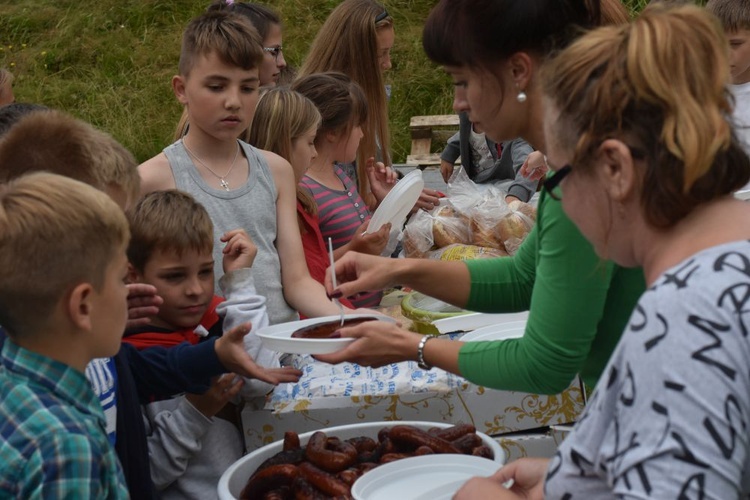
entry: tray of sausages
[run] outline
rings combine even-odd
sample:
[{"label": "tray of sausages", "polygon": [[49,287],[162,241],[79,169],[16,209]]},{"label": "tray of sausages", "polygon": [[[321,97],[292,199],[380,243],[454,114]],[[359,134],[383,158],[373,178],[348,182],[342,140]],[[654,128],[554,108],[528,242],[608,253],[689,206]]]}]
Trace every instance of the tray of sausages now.
[{"label": "tray of sausages", "polygon": [[458,425],[430,422],[403,421],[399,422],[375,422],[338,426],[299,435],[292,431],[285,433],[285,438],[254,451],[233,464],[221,477],[218,488],[219,498],[223,500],[251,499],[320,498],[351,498],[351,487],[358,478],[380,465],[409,457],[427,454],[464,454],[478,456],[497,462],[499,467],[505,460],[505,453],[496,441],[467,424]]}]

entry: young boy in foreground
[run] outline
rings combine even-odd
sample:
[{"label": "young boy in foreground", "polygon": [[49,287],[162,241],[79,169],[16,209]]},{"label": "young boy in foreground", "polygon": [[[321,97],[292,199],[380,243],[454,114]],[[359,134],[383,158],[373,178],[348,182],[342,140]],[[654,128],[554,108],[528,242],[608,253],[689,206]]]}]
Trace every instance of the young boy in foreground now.
[{"label": "young boy in foreground", "polygon": [[127,317],[127,260],[125,252],[129,237],[127,220],[117,205],[105,194],[83,183],[52,174],[32,174],[0,188],[0,321],[9,336],[0,353],[0,427],[3,438],[0,442],[0,497],[27,498],[128,498],[128,492],[117,457],[107,438],[104,415],[98,400],[84,374],[85,367],[92,359],[113,356],[118,352]]},{"label": "young boy in foreground", "polygon": [[[163,300],[158,313],[150,318],[150,325],[126,331],[124,341],[139,345],[175,345],[186,340],[195,344],[208,335],[221,335],[223,330],[248,322],[254,327],[245,338],[245,349],[260,366],[279,367],[278,354],[263,348],[256,334],[258,328],[268,325],[264,296],[256,294],[251,267],[258,250],[243,230],[229,231],[221,237],[223,275],[219,281],[225,301],[214,295],[214,252],[213,225],[207,211],[188,194],[175,190],[153,192],[146,196],[129,214],[132,237],[128,250],[130,280],[155,286]],[[216,381],[205,395],[192,394],[149,404],[145,410],[152,428],[149,439],[152,479],[164,498],[212,498],[216,496],[216,485],[223,471],[241,457],[244,447],[231,410],[237,410],[231,402],[243,385],[251,386],[250,395],[264,395],[272,389],[271,385],[256,380],[250,381],[228,374]],[[226,405],[228,411],[219,414]]]}]

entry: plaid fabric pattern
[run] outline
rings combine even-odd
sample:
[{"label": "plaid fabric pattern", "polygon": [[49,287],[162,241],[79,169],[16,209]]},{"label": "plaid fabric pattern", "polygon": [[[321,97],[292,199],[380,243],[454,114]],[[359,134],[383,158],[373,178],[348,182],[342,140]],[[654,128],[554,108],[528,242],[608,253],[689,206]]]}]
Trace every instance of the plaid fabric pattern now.
[{"label": "plaid fabric pattern", "polygon": [[104,415],[98,400],[84,374],[64,364],[18,346],[8,338],[0,352],[0,498],[42,498],[46,499],[79,498],[115,499],[128,498],[128,493],[117,457],[107,438]]}]

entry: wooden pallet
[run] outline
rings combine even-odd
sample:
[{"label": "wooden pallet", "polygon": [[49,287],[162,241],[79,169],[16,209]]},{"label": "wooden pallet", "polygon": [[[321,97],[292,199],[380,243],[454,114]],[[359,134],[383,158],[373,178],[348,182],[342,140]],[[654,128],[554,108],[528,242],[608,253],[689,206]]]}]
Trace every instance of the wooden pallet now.
[{"label": "wooden pallet", "polygon": [[445,141],[446,131],[451,135],[458,130],[459,124],[459,116],[455,115],[439,115],[413,116],[410,121],[410,127],[412,142],[411,151],[407,158],[406,164],[423,168],[430,166],[435,166],[440,164],[440,153],[431,153],[432,149],[432,142],[438,134],[444,142]]}]

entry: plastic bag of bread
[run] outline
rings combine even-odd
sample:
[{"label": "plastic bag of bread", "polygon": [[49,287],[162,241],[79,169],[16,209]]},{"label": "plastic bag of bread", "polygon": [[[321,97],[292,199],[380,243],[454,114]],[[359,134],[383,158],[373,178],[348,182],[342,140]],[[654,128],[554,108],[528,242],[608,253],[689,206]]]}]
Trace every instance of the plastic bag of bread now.
[{"label": "plastic bag of bread", "polygon": [[441,205],[432,210],[432,235],[434,244],[438,249],[453,244],[466,244],[471,242],[470,238],[469,221],[467,217],[459,213],[455,208],[448,204]]},{"label": "plastic bag of bread", "polygon": [[420,209],[410,217],[403,232],[402,242],[405,256],[409,258],[424,258],[426,254],[434,245],[433,238],[433,218],[427,211]]},{"label": "plastic bag of bread", "polygon": [[507,252],[513,256],[533,227],[536,219],[536,210],[528,204],[520,201],[513,201],[508,206],[510,212],[501,219],[495,227],[495,233],[498,239],[502,241]]},{"label": "plastic bag of bread", "polygon": [[505,201],[505,193],[494,187],[490,187],[485,193],[481,201],[471,209],[471,221],[470,225],[471,233],[471,243],[474,245],[501,249],[505,249],[504,242],[496,230],[497,223],[510,213],[510,209]]},{"label": "plastic bag of bread", "polygon": [[465,260],[470,260],[482,258],[490,258],[508,256],[508,253],[501,249],[462,244],[451,244],[449,246],[428,252],[428,258],[450,261]]},{"label": "plastic bag of bread", "polygon": [[483,196],[481,191],[473,181],[471,180],[463,167],[457,166],[447,183],[447,195],[451,205],[460,213],[470,217],[471,212],[474,207],[482,202]]}]

